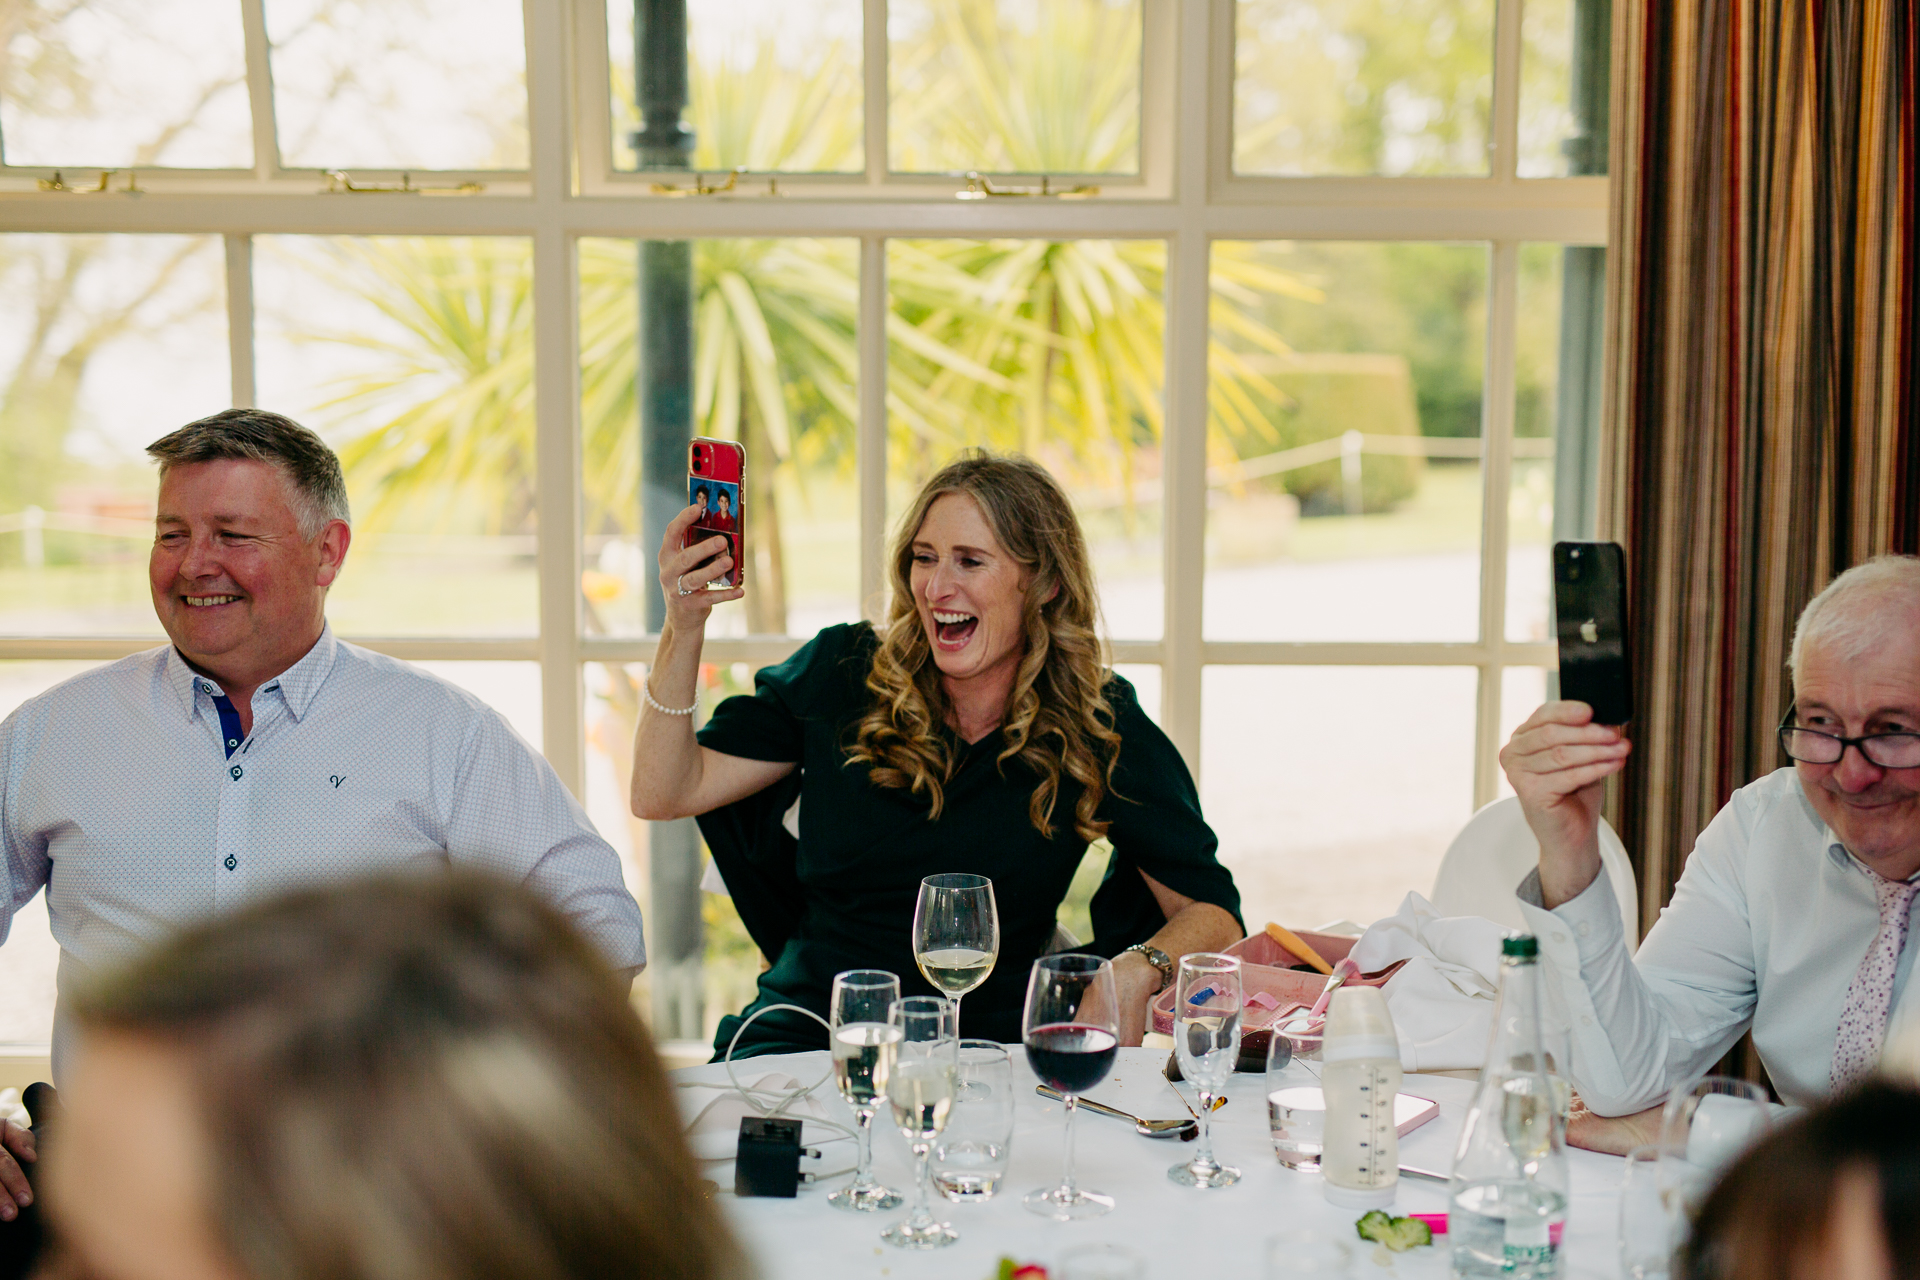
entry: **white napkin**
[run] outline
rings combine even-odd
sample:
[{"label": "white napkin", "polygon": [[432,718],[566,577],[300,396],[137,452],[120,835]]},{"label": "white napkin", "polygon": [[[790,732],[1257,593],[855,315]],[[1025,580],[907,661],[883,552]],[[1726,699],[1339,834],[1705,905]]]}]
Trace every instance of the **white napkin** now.
[{"label": "white napkin", "polygon": [[1351,956],[1364,974],[1376,972],[1402,960],[1407,962],[1382,988],[1398,1038],[1404,1071],[1478,1068],[1484,1063],[1498,987],[1501,941],[1509,932],[1497,922],[1481,917],[1441,917],[1421,894],[1409,891],[1396,914],[1374,922],[1356,943]]},{"label": "white napkin", "polygon": [[[687,1123],[686,1134],[693,1153],[699,1160],[732,1160],[736,1154],[741,1118],[764,1114],[728,1085],[718,1084],[711,1089],[712,1096]],[[823,1100],[810,1094],[789,1105],[780,1113],[782,1117],[803,1121],[803,1143],[813,1147],[843,1136],[804,1125],[807,1118],[826,1119],[829,1113]],[[801,1082],[791,1075],[774,1073],[754,1079],[742,1078],[742,1083],[749,1088],[771,1094],[784,1094],[800,1087]],[[699,1093],[709,1092],[706,1087],[696,1087]]]},{"label": "white napkin", "polygon": [[21,1100],[20,1091],[13,1087],[0,1089],[0,1120],[9,1120],[26,1128],[30,1123],[30,1117]]}]

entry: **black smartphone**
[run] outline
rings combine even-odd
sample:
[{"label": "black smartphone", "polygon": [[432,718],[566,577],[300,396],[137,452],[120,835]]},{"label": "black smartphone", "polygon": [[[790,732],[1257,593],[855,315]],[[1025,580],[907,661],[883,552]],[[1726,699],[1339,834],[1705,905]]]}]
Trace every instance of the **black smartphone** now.
[{"label": "black smartphone", "polygon": [[1626,571],[1623,547],[1611,542],[1557,542],[1553,549],[1554,598],[1559,660],[1560,698],[1584,702],[1593,708],[1595,724],[1621,725],[1631,721],[1633,706],[1632,660],[1627,627]]}]

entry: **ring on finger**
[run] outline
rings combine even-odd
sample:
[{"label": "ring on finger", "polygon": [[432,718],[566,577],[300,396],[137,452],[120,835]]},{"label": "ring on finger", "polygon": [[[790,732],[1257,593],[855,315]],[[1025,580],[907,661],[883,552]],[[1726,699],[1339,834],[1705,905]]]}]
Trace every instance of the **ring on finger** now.
[{"label": "ring on finger", "polygon": [[681,577],[676,577],[675,583],[676,589],[678,595],[684,597],[692,595],[693,591],[685,587]]}]

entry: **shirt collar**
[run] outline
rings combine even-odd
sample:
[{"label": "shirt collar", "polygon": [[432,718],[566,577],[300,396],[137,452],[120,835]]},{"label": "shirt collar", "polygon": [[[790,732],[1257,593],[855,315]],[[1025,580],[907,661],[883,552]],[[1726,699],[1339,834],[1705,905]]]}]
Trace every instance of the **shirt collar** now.
[{"label": "shirt collar", "polygon": [[[1823,831],[1829,858],[1844,869],[1850,869],[1871,877],[1878,875],[1874,872],[1848,850],[1831,827],[1827,826]],[[1920,871],[1907,878],[1909,883],[1920,881]]]},{"label": "shirt collar", "polygon": [[[298,662],[261,686],[262,691],[278,691],[297,723],[303,718],[334,664],[339,646],[328,622],[314,645]],[[189,721],[201,716],[201,701],[197,687],[205,683],[211,690],[219,687],[194,671],[175,646],[167,646],[167,679],[179,699]]]}]

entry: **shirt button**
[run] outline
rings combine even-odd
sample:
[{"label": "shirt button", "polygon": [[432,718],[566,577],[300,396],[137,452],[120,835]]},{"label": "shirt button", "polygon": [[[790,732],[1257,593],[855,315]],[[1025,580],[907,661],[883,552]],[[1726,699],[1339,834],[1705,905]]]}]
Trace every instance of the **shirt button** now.
[{"label": "shirt button", "polygon": [[214,686],[209,683],[202,683],[202,691],[210,695],[215,695],[217,692]]},{"label": "shirt button", "polygon": [[225,868],[231,871],[237,867],[237,863],[236,858],[232,855],[228,855],[224,860],[224,864]]},{"label": "shirt button", "polygon": [[227,748],[232,749],[238,745],[238,740],[229,738],[226,741]]},{"label": "shirt button", "polygon": [[1591,1026],[1593,1023],[1593,1018],[1589,1015],[1582,1015],[1581,1022],[1583,1026]]},{"label": "shirt button", "polygon": [[1561,931],[1556,931],[1553,936],[1555,942],[1563,944],[1567,942],[1567,935]]},{"label": "shirt button", "polygon": [[1590,936],[1591,932],[1591,925],[1587,922],[1578,923],[1575,930],[1578,935],[1583,938]]},{"label": "shirt button", "polygon": [[241,779],[243,775],[243,770],[240,766],[236,765],[230,769],[230,776],[236,781]]}]

